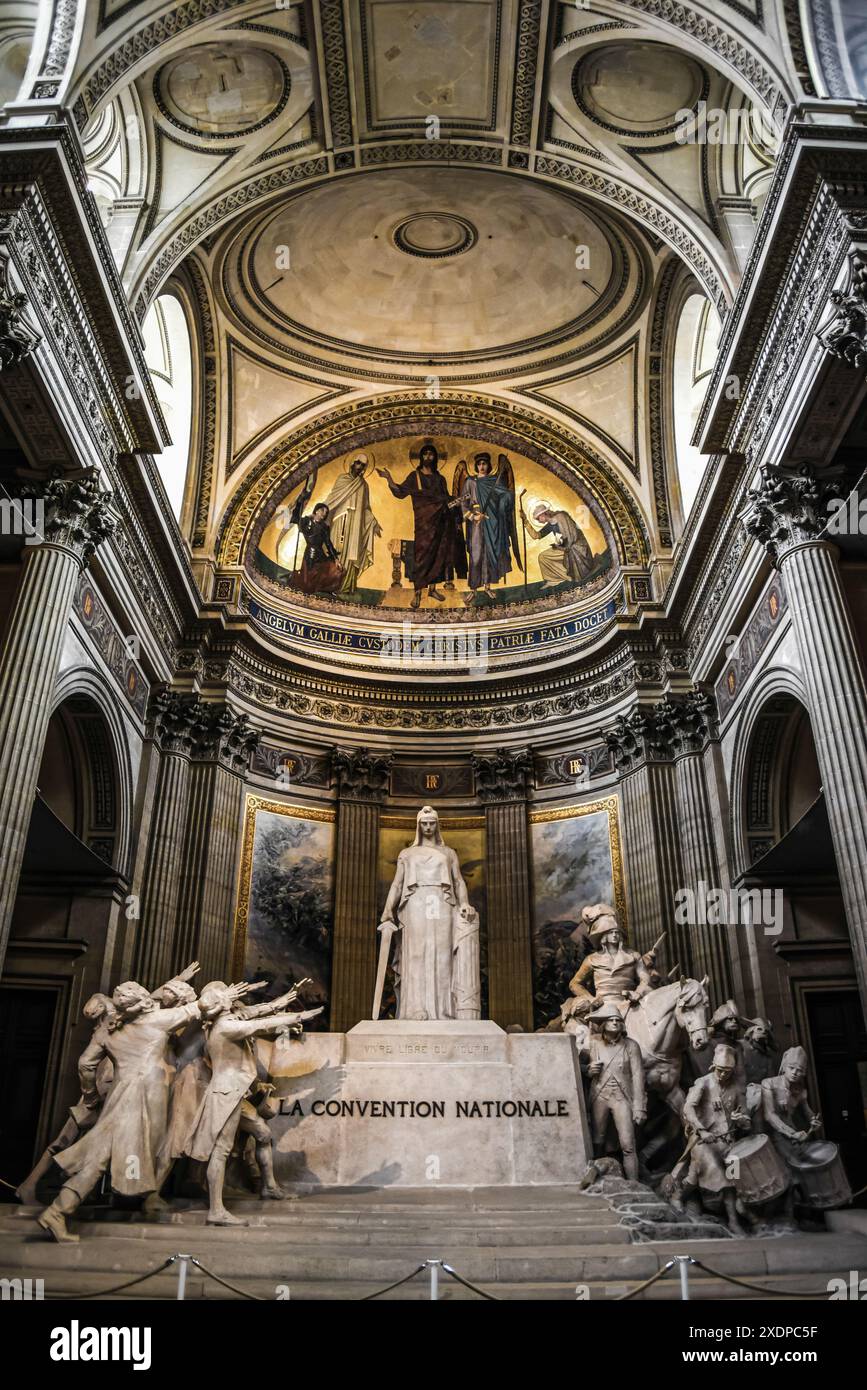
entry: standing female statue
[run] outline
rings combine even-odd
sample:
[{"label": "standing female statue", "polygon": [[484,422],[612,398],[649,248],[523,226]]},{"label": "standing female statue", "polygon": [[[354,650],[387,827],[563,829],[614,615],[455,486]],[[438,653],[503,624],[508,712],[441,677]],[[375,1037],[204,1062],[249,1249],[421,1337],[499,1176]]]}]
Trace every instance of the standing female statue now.
[{"label": "standing female statue", "polygon": [[[415,842],[399,853],[395,875],[382,913],[381,983],[389,938],[394,934],[396,941],[393,965],[397,986],[399,1020],[478,1019],[480,1015],[478,917],[468,900],[467,889],[455,851],[444,844],[436,810],[426,805],[418,814]],[[379,1016],[377,1000],[373,1016]]]}]

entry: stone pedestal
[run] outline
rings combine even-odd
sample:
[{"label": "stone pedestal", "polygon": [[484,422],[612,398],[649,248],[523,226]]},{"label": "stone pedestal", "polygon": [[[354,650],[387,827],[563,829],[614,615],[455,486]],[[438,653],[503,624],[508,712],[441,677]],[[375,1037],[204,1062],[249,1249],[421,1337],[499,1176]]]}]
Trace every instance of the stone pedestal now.
[{"label": "stone pedestal", "polygon": [[578,1063],[571,1037],[561,1034],[507,1034],[492,1021],[366,1021],[344,1034],[308,1034],[302,1043],[279,1040],[273,1044],[269,1066],[281,1097],[281,1113],[273,1122],[276,1174],[281,1182],[333,1186],[406,1187],[470,1187],[576,1183],[583,1173],[591,1153]]}]

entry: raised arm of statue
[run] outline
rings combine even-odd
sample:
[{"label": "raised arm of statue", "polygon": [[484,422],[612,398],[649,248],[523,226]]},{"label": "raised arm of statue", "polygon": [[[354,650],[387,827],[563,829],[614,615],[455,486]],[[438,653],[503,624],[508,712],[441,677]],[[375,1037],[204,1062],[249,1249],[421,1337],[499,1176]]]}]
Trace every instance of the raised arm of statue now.
[{"label": "raised arm of statue", "polygon": [[251,1019],[243,1019],[233,1016],[225,1021],[223,1026],[227,1035],[236,1041],[242,1039],[266,1034],[271,1031],[304,1022],[323,1013],[324,1005],[314,1009],[293,1013],[274,1014],[265,1018]]}]

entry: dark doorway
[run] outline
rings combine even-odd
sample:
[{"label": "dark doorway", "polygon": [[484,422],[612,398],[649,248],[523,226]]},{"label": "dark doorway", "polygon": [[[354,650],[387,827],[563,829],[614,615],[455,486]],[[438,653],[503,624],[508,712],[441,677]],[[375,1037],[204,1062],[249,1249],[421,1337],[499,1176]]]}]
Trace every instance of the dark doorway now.
[{"label": "dark doorway", "polygon": [[[809,992],[807,996],[808,1016],[819,1090],[818,1105],[821,1112],[826,1136],[840,1145],[841,1154],[853,1191],[867,1184],[867,1032],[858,994],[853,991]],[[862,1195],[857,1204],[867,1205],[867,1197]]]},{"label": "dark doorway", "polygon": [[[7,987],[0,988],[0,1132],[0,1174],[6,1183],[17,1185],[32,1169],[42,1100],[47,1072],[57,998],[54,990]],[[0,1189],[4,1199],[13,1200],[13,1192],[5,1186]]]}]

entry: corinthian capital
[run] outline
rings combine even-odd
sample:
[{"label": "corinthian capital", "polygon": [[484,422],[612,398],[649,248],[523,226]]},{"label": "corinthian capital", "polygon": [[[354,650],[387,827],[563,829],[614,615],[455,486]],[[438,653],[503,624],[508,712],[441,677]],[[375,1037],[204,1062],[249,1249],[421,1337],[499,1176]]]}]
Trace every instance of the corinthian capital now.
[{"label": "corinthian capital", "polygon": [[777,567],[787,551],[799,544],[817,537],[827,525],[829,518],[827,502],[840,491],[836,480],[818,477],[810,465],[803,465],[795,469],[769,464],[761,468],[759,485],[748,494],[742,518],[746,532],[762,543]]},{"label": "corinthian capital", "polygon": [[472,759],[478,797],[484,803],[504,802],[525,799],[527,795],[527,781],[532,768],[532,759],[528,750],[495,749],[489,754],[474,754]]},{"label": "corinthian capital", "polygon": [[339,794],[342,799],[378,803],[383,803],[388,790],[393,755],[373,753],[365,749],[348,749],[335,748],[332,755],[332,768],[337,784]]},{"label": "corinthian capital", "polygon": [[24,312],[29,302],[23,293],[13,291],[9,283],[7,258],[0,258],[0,371],[16,365],[33,352],[42,337],[27,321]]},{"label": "corinthian capital", "polygon": [[112,494],[100,491],[96,470],[88,470],[80,476],[52,479],[46,484],[40,501],[44,509],[43,536],[50,544],[72,552],[84,569],[99,545],[111,536],[117,524],[117,518],[111,505]]}]

